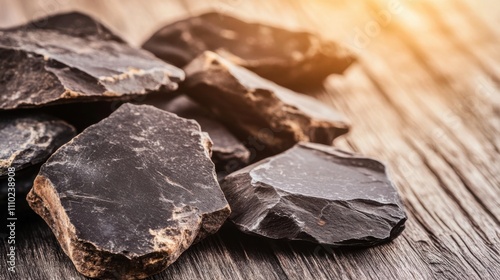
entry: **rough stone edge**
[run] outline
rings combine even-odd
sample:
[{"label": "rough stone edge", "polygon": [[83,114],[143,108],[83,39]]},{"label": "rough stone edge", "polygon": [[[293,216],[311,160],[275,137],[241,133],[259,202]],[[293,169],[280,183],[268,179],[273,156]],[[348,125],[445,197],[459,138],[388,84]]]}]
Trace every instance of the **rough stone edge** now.
[{"label": "rough stone edge", "polygon": [[[50,180],[40,174],[35,180],[35,184],[27,196],[27,200],[31,208],[46,221],[56,237],[66,255],[70,258],[78,271],[87,277],[96,278],[142,279],[166,269],[172,263],[188,248],[194,243],[217,231],[221,225],[220,221],[226,219],[229,214],[229,206],[216,211],[216,218],[207,219],[206,215],[198,216],[201,227],[193,231],[189,226],[192,224],[178,223],[185,226],[181,230],[180,238],[172,241],[171,236],[162,237],[162,230],[158,230],[151,238],[154,239],[154,247],[159,248],[160,253],[154,252],[138,256],[127,257],[100,249],[90,242],[78,239],[75,228],[64,211],[59,198]],[[125,274],[114,271],[116,267],[126,267]],[[171,246],[180,245],[180,250],[176,251]]]},{"label": "rough stone edge", "polygon": [[[76,136],[76,130],[74,126],[70,124],[63,120],[54,118],[45,120],[42,122],[49,122],[58,126],[62,128],[62,130],[67,129],[67,131],[63,131],[58,135],[61,136],[67,134],[68,137],[60,140],[56,140],[52,141],[52,149],[48,149],[45,157],[40,157],[35,160],[32,160],[28,163],[16,165],[16,171],[19,171],[34,165],[41,163],[46,160],[58,149],[66,143]],[[14,165],[16,161],[18,156],[22,154],[25,150],[21,150],[11,155],[8,159],[4,160],[0,160],[0,178],[7,175],[7,170]]]},{"label": "rough stone edge", "polygon": [[[285,102],[278,97],[271,90],[258,88],[250,89],[241,84],[232,74],[230,68],[223,63],[232,63],[213,52],[209,51],[205,51],[183,68],[187,76],[185,84],[194,79],[198,80],[194,85],[201,84],[211,88],[216,86],[209,81],[204,77],[198,77],[217,64],[231,80],[233,84],[237,84],[242,93],[237,98],[244,101],[244,105],[249,105],[260,98],[255,94],[269,95],[272,99],[273,107],[280,107],[283,114],[275,114],[271,117],[284,121],[280,127],[266,127],[269,129],[279,132],[285,131],[293,135],[295,142],[308,141],[331,145],[335,138],[346,133],[350,130],[350,124],[347,119],[343,122],[333,122],[321,120],[316,120],[304,114],[298,114],[295,112],[302,112],[296,107]],[[260,137],[259,139],[271,147],[275,148],[275,143],[270,142]],[[297,124],[300,129],[293,129]],[[243,66],[234,65],[238,68]],[[189,97],[193,95],[188,92]],[[285,118],[286,114],[290,118]]]},{"label": "rough stone edge", "polygon": [[[128,258],[115,253],[100,250],[93,244],[77,238],[75,228],[64,211],[60,200],[51,181],[40,173],[35,179],[34,184],[26,199],[30,207],[48,224],[66,255],[70,258],[78,271],[87,277],[109,279],[144,279],[165,269],[171,264],[188,248],[193,244],[218,231],[232,211],[226,199],[226,206],[211,213],[215,218],[208,219],[209,214],[197,215],[201,219],[199,228],[193,232],[189,227],[183,230],[182,241],[173,243],[183,245],[176,255],[172,255],[172,250],[162,250],[165,254],[152,253]],[[206,156],[210,159],[212,142],[207,132],[202,132],[200,126],[196,121],[179,117],[175,114],[167,112],[177,118],[181,119],[194,125],[198,128],[200,137],[200,145],[204,148]],[[138,269],[134,275],[125,275],[115,272],[105,267],[114,267],[118,261],[120,267],[134,267]],[[167,242],[172,244],[171,240],[162,240],[160,229],[155,234],[155,246],[168,246]],[[97,265],[86,265],[89,257],[93,260],[93,264],[102,263],[104,268],[96,269]],[[82,132],[61,147],[71,144]],[[142,106],[155,107],[147,105],[133,105],[127,103],[123,106]],[[213,174],[215,181],[220,188],[215,170]],[[48,205],[54,205],[55,211],[50,211]],[[141,272],[146,265],[150,265],[146,272]],[[87,254],[78,254],[78,249]],[[64,230],[60,233],[58,229]],[[186,237],[191,238],[189,242]]]},{"label": "rough stone edge", "polygon": [[[397,237],[404,231],[406,222],[408,217],[403,203],[398,193],[398,203],[396,204],[400,209],[403,215],[399,221],[388,234],[386,238],[372,238],[369,236],[365,236],[366,243],[358,242],[362,239],[346,240],[331,244],[322,242],[316,238],[304,232],[298,232],[295,236],[288,238],[278,238],[282,240],[299,241],[306,241],[336,247],[363,247],[372,246],[389,242]],[[304,142],[300,142],[292,148],[299,147],[325,153],[332,156],[346,160],[353,159],[359,159],[370,164],[366,167],[382,173],[386,176],[390,185],[397,193],[397,189],[390,176],[384,163],[372,158],[331,147],[315,143]],[[246,184],[250,185],[253,189],[262,188],[266,188],[267,184],[260,182],[255,182],[250,175],[244,172],[250,172],[257,167],[271,162],[277,155],[262,160],[237,171],[225,177],[220,183],[222,190],[229,190],[232,194],[245,192],[241,187]],[[291,194],[283,190],[275,190],[271,185],[270,188],[277,196],[271,207],[261,214],[251,228],[239,223],[233,219],[233,212],[231,213],[230,220],[240,231],[252,235],[274,239],[264,232],[256,232],[254,228],[258,228],[261,223],[272,218],[269,214],[275,214],[274,211],[277,206],[288,201],[286,197]],[[262,206],[264,204],[255,190],[249,193],[253,196],[245,198],[248,203],[255,198],[255,203]],[[225,186],[231,182],[234,183],[238,189],[235,191],[232,186]],[[241,213],[242,216],[247,217],[254,213]],[[241,196],[236,196],[237,200],[243,202]],[[363,201],[358,199],[348,200],[351,202]],[[295,224],[295,220],[290,220],[291,223]],[[235,195],[226,195],[225,191],[226,197],[231,197]],[[295,195],[298,197],[305,197],[302,195]]]}]

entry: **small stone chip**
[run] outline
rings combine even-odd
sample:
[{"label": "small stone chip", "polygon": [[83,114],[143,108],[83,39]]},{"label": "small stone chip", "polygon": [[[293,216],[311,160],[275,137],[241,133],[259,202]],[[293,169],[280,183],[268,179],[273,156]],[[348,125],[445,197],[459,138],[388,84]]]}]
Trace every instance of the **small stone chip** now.
[{"label": "small stone chip", "polygon": [[301,240],[336,246],[369,246],[388,241],[396,237],[403,231],[406,215],[397,191],[387,175],[385,165],[375,160],[358,156],[325,145],[309,143],[300,143],[282,154],[268,158],[229,175],[222,181],[221,186],[232,209],[231,220],[244,232],[276,239]]},{"label": "small stone chip", "polygon": [[2,114],[0,117],[0,177],[7,175],[9,167],[14,167],[16,171],[44,162],[55,150],[75,136],[76,132],[72,126],[62,120],[43,114],[9,114],[9,116]]},{"label": "small stone chip", "polygon": [[48,17],[16,27],[0,30],[0,109],[10,109],[41,106],[49,104],[73,102],[87,100],[127,99],[161,89],[173,90],[177,88],[177,83],[185,78],[182,70],[158,59],[146,51],[133,48],[102,25],[88,16],[78,13],[67,13]]},{"label": "small stone chip", "polygon": [[159,96],[156,98],[150,98],[144,102],[159,108],[176,114],[181,117],[195,120],[200,124],[202,131],[207,132],[213,142],[212,151],[212,160],[216,166],[218,172],[227,172],[231,173],[248,164],[250,155],[249,151],[226,127],[216,120],[213,115],[185,95],[183,95],[171,100]]},{"label": "small stone chip", "polygon": [[340,74],[355,61],[354,55],[344,47],[334,42],[322,39],[316,35],[306,32],[298,32],[256,23],[250,23],[223,14],[211,12],[179,21],[166,26],[155,33],[143,46],[147,50],[166,61],[180,67],[184,67],[193,59],[205,51],[214,51],[234,63],[250,70],[265,78],[286,86],[301,86],[321,82],[330,74]]},{"label": "small stone chip", "polygon": [[43,165],[27,198],[30,205],[50,226],[64,251],[71,259],[79,272],[90,278],[141,279],[161,271],[173,262],[193,243],[218,230],[230,214],[230,210],[217,181],[214,166],[210,159],[210,138],[203,132],[195,121],[184,119],[151,106],[125,104],[104,120],[89,127],[60,149]]},{"label": "small stone chip", "polygon": [[185,67],[187,77],[184,87],[185,92],[200,104],[206,107],[241,139],[248,139],[249,143],[261,142],[255,147],[261,155],[272,155],[284,151],[300,141],[316,142],[331,145],[334,138],[347,132],[350,126],[349,122],[340,114],[332,108],[313,98],[282,87],[261,77],[242,67],[235,65],[227,60],[212,52],[206,52]]}]

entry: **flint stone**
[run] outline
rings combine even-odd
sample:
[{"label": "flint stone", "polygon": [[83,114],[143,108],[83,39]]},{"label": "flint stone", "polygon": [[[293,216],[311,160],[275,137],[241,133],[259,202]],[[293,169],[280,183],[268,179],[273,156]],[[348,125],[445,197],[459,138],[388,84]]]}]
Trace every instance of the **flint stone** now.
[{"label": "flint stone", "polygon": [[376,160],[357,156],[328,146],[310,143],[300,143],[287,151],[274,157],[268,158],[229,175],[220,184],[232,209],[231,220],[244,232],[276,239],[301,240],[336,246],[371,246],[393,239],[403,231],[406,218],[403,206],[394,185],[387,176],[385,166]]},{"label": "flint stone", "polygon": [[104,120],[88,128],[60,149],[43,165],[27,198],[30,205],[50,226],[64,251],[71,259],[79,272],[90,278],[139,279],[160,272],[173,262],[193,243],[218,230],[229,214],[230,210],[217,181],[214,166],[210,159],[210,138],[199,127],[195,121],[184,119],[151,106],[125,104]]},{"label": "flint stone", "polygon": [[0,117],[0,177],[8,175],[8,167],[14,167],[16,172],[27,167],[43,162],[57,149],[76,135],[75,128],[60,119],[48,115],[26,114],[14,114],[7,116],[2,114]]},{"label": "flint stone", "polygon": [[241,139],[246,139],[248,143],[257,142],[262,142],[254,147],[262,155],[272,155],[284,151],[300,141],[314,142],[331,145],[334,138],[347,132],[350,126],[349,122],[340,114],[332,108],[313,98],[284,88],[232,63],[212,52],[206,52],[189,64],[185,69],[187,77],[184,88],[187,94],[200,104],[206,107]]},{"label": "flint stone", "polygon": [[143,48],[150,51],[160,58],[182,68],[199,55],[205,51],[214,51],[234,63],[250,70],[265,78],[280,84],[289,86],[302,85],[300,86],[321,82],[330,74],[342,74],[355,60],[354,55],[344,47],[334,42],[322,39],[316,35],[306,32],[296,32],[263,24],[246,22],[223,14],[213,12],[182,20],[166,26],[158,31],[144,44]]},{"label": "flint stone", "polygon": [[184,74],[182,70],[158,59],[146,51],[133,48],[94,19],[79,13],[67,13],[48,17],[17,27],[0,30],[0,109],[10,109],[41,106],[51,104],[93,100],[126,99],[160,89],[175,90],[179,81],[183,80]]},{"label": "flint stone", "polygon": [[214,116],[187,96],[183,95],[171,100],[164,99],[161,95],[156,98],[147,100],[146,103],[167,111],[174,113],[183,118],[193,119],[199,123],[202,131],[207,132],[213,142],[212,151],[212,159],[218,172],[227,172],[231,173],[248,164],[250,155],[249,151],[226,127],[216,120]]}]

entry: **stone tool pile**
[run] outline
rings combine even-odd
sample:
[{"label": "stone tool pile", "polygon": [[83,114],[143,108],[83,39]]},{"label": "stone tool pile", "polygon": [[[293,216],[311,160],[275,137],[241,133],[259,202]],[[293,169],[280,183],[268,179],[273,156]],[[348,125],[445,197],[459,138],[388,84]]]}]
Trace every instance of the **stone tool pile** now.
[{"label": "stone tool pile", "polygon": [[[164,270],[193,244],[214,233],[229,219],[243,232],[273,239],[302,240],[335,246],[370,246],[391,240],[402,232],[407,217],[400,199],[381,162],[332,147],[335,138],[348,132],[351,125],[346,118],[329,106],[312,97],[289,89],[321,82],[328,74],[341,74],[355,59],[350,52],[336,43],[324,40],[313,34],[246,22],[225,15],[210,13],[176,22],[161,29],[139,49],[132,47],[97,21],[81,13],[68,13],[49,17],[14,28],[0,30],[0,188],[4,204],[7,169],[16,168],[17,196],[25,195],[30,207],[47,222],[60,244],[79,272],[88,277],[107,279],[142,279]],[[92,111],[109,103],[109,113]],[[66,114],[58,115],[56,110],[64,110]]]}]

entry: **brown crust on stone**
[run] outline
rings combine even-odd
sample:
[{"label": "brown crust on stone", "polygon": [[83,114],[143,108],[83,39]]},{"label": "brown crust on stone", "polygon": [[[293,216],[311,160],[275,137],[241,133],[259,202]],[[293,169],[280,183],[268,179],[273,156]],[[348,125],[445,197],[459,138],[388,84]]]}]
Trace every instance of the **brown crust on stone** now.
[{"label": "brown crust on stone", "polygon": [[[63,209],[58,196],[55,192],[52,183],[45,176],[37,176],[33,187],[27,196],[27,200],[31,208],[46,221],[52,230],[63,250],[71,259],[79,272],[88,277],[106,279],[143,279],[166,268],[178,258],[181,253],[192,244],[187,240],[193,240],[198,232],[190,230],[188,226],[182,232],[182,240],[172,240],[171,236],[162,239],[162,230],[151,234],[155,235],[155,248],[162,253],[157,252],[145,255],[126,258],[122,255],[115,254],[103,251],[102,248],[97,249],[95,245],[77,238],[75,227],[72,225]],[[171,247],[173,243],[181,245],[182,250],[173,250]],[[163,231],[169,231],[166,227]],[[123,276],[126,269],[126,277]],[[120,268],[120,272],[115,270]]]},{"label": "brown crust on stone", "polygon": [[[70,257],[78,271],[87,277],[107,279],[141,279],[164,270],[172,263],[193,243],[218,230],[230,213],[229,207],[218,185],[212,163],[209,158],[211,141],[207,134],[200,131],[197,123],[149,106],[140,106],[125,104],[108,118],[90,127],[58,150],[42,168],[27,198],[30,207],[46,221],[66,254]],[[113,153],[113,159],[106,159],[92,140],[106,133],[109,127],[115,127],[128,122],[128,127],[107,137],[111,139],[111,146],[102,141],[96,145],[105,145],[104,151],[122,145],[131,145],[131,140],[125,137],[140,138],[134,147],[153,148],[159,145],[168,149],[168,143],[189,144],[180,150],[169,149],[165,154],[184,158],[197,156],[197,161],[191,165],[199,174],[188,173],[184,178],[173,178],[163,174],[151,178],[159,169],[167,174],[180,173],[178,167],[161,161],[165,158],[157,153],[123,149],[123,154]],[[152,173],[148,181],[133,179],[145,174],[143,170],[134,171],[134,167],[108,184],[98,181],[104,177],[96,174],[93,178],[76,175],[84,169],[98,171],[107,170],[101,174],[116,175],[123,171],[120,165],[106,164],[119,157],[134,161],[139,161],[148,156],[151,162],[147,166]],[[139,182],[144,193],[143,198],[136,198],[134,192]],[[67,164],[77,157],[88,155],[88,161],[76,160],[81,164]],[[147,214],[130,205],[144,205],[144,209],[150,209]],[[157,133],[149,131],[153,124],[159,125]],[[197,201],[196,193],[201,193],[205,196]],[[116,196],[115,190],[126,194]],[[167,124],[175,126],[166,128]],[[165,121],[161,127],[160,121]]]}]

